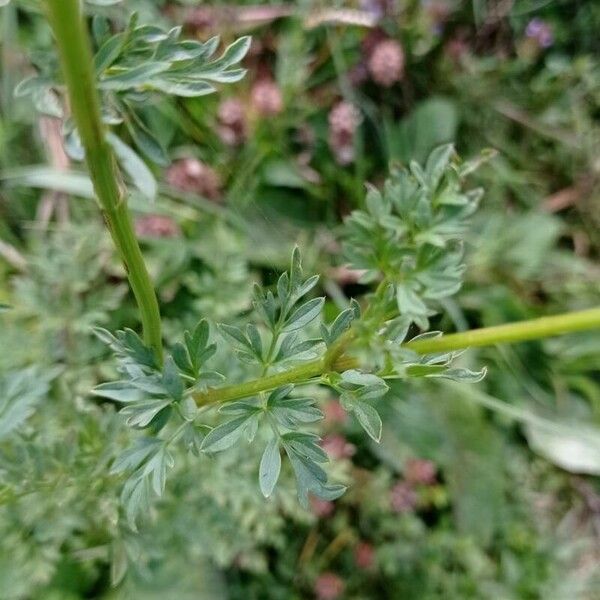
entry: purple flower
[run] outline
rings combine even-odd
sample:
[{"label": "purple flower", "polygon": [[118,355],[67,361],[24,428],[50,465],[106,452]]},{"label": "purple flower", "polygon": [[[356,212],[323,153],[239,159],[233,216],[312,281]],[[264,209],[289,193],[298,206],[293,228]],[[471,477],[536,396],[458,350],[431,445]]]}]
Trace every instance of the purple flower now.
[{"label": "purple flower", "polygon": [[528,22],[525,32],[527,37],[536,41],[539,46],[543,48],[548,48],[553,44],[554,40],[552,29],[548,23],[539,18],[534,18]]}]

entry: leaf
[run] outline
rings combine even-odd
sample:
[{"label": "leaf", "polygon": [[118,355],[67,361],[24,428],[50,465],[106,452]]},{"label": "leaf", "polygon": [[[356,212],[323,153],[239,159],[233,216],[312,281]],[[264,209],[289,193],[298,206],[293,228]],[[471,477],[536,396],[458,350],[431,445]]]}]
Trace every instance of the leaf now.
[{"label": "leaf", "polygon": [[322,325],[322,332],[326,335],[323,335],[327,345],[329,346],[339,338],[345,331],[349,329],[355,317],[356,319],[354,306],[343,311],[338,315],[329,329]]},{"label": "leaf", "polygon": [[409,115],[398,123],[386,123],[387,137],[389,144],[391,158],[406,164],[412,159],[420,161],[425,161],[429,153],[437,146],[454,140],[458,126],[458,113],[456,105],[453,101],[442,97],[433,97],[419,103]]},{"label": "leaf", "polygon": [[262,494],[266,498],[270,497],[278,480],[281,468],[281,457],[279,447],[278,439],[274,436],[268,444],[265,449],[260,462],[259,475],[259,483]]},{"label": "leaf", "polygon": [[388,391],[388,387],[384,379],[373,374],[365,373],[354,369],[343,372],[341,376],[342,380],[342,388],[350,390],[356,393],[360,394],[363,399],[367,397],[372,398],[376,398],[382,396]]},{"label": "leaf", "polygon": [[421,377],[436,377],[441,375],[448,371],[448,367],[444,365],[434,365],[418,364],[416,365],[410,365],[406,367],[406,374],[410,377],[420,378]]},{"label": "leaf", "polygon": [[124,486],[121,495],[121,501],[125,509],[125,513],[129,526],[135,531],[137,531],[136,522],[140,513],[147,513],[150,508],[150,486],[147,477],[137,476],[127,481]]},{"label": "leaf", "polygon": [[248,416],[244,415],[220,425],[211,430],[204,439],[201,449],[204,452],[209,452],[213,453],[222,451],[234,445],[241,437],[248,422]]},{"label": "leaf", "polygon": [[454,144],[447,144],[438,147],[432,150],[426,162],[425,171],[428,185],[433,190],[437,187],[442,177],[448,166],[450,159],[454,152]]},{"label": "leaf", "polygon": [[157,190],[157,183],[153,174],[144,162],[135,151],[114,134],[108,133],[107,138],[115,153],[123,169],[134,185],[147,200],[152,201],[156,200]]},{"label": "leaf", "polygon": [[217,61],[220,69],[223,69],[239,62],[245,57],[250,47],[251,41],[251,36],[243,36],[228,46],[221,57]]},{"label": "leaf", "polygon": [[225,324],[219,324],[218,328],[225,338],[231,340],[240,344],[244,347],[252,351],[252,346],[250,342],[247,338],[243,331],[238,327]]},{"label": "leaf", "polygon": [[259,332],[257,328],[254,324],[248,324],[246,328],[246,336],[250,343],[253,352],[259,361],[262,361],[263,349],[261,337]]},{"label": "leaf", "polygon": [[164,444],[163,444],[159,451],[150,458],[142,469],[143,476],[150,479],[152,488],[156,495],[161,496],[164,491],[166,480],[166,474],[168,469],[174,467],[174,460]]},{"label": "leaf", "polygon": [[201,319],[198,323],[191,334],[186,331],[185,337],[186,343],[190,356],[193,357],[197,356],[206,346],[208,342],[210,332],[208,323],[205,319]]},{"label": "leaf", "polygon": [[63,107],[56,93],[50,88],[38,88],[33,92],[32,97],[36,109],[43,114],[57,118],[62,118],[64,115]]},{"label": "leaf", "polygon": [[160,398],[158,399],[150,399],[128,404],[119,412],[126,417],[126,424],[132,427],[143,428],[147,427],[158,414],[165,408],[171,404],[171,399]]},{"label": "leaf", "polygon": [[142,401],[145,395],[142,390],[136,387],[129,381],[116,381],[114,382],[109,382],[97,385],[97,386],[91,390],[94,395],[124,403],[130,403]]},{"label": "leaf", "polygon": [[301,329],[307,325],[320,315],[325,299],[320,297],[308,301],[296,309],[286,321],[283,330],[287,332],[294,331]]},{"label": "leaf", "polygon": [[396,288],[396,294],[398,309],[401,315],[427,315],[427,307],[413,287],[406,284],[399,284]]},{"label": "leaf", "polygon": [[216,88],[212,85],[204,81],[189,80],[187,81],[179,79],[175,80],[163,76],[152,81],[149,85],[153,88],[166,94],[174,96],[194,98],[210,94],[215,92]]},{"label": "leaf", "polygon": [[187,450],[196,456],[200,456],[202,443],[205,437],[205,432],[204,430],[205,426],[198,426],[190,422],[185,425],[182,435],[182,441]]},{"label": "leaf", "polygon": [[116,587],[124,578],[128,567],[128,558],[125,545],[120,539],[115,539],[111,542],[110,549],[110,579],[111,585]]},{"label": "leaf", "polygon": [[129,470],[133,471],[140,467],[151,456],[158,452],[163,443],[158,438],[145,437],[135,440],[133,445],[122,452],[115,460],[110,470],[110,474],[118,474]]},{"label": "leaf", "polygon": [[526,431],[527,439],[532,449],[543,457],[566,471],[577,474],[600,475],[600,430],[583,423],[567,424],[556,422],[550,427],[531,424],[527,424]]},{"label": "leaf", "polygon": [[27,187],[54,190],[87,199],[95,199],[95,192],[92,183],[87,174],[74,171],[64,171],[44,166],[38,167],[28,167],[20,169],[13,169],[4,171],[1,176],[7,187],[12,187],[23,186]]},{"label": "leaf", "polygon": [[323,414],[320,409],[315,406],[315,400],[311,398],[300,398],[291,397],[280,400],[268,410],[279,424],[289,429],[294,429],[305,423],[311,423],[319,420],[323,418]]},{"label": "leaf", "polygon": [[164,167],[168,166],[170,161],[165,150],[161,144],[134,112],[130,110],[128,113],[129,118],[125,119],[125,124],[131,136],[139,150],[155,163]]},{"label": "leaf", "polygon": [[0,377],[0,440],[4,439],[19,428],[34,412],[36,408],[49,391],[49,382],[55,377],[56,372],[41,373],[32,367],[24,370],[12,372]]},{"label": "leaf", "polygon": [[308,434],[293,432],[280,437],[296,476],[298,498],[303,508],[308,508],[308,494],[312,493],[327,500],[334,500],[345,492],[345,486],[327,484],[327,475],[318,463],[328,462],[327,454],[317,445],[318,437]]},{"label": "leaf", "polygon": [[355,402],[352,406],[352,410],[361,426],[366,432],[375,442],[379,443],[381,438],[382,430],[382,420],[375,408],[365,402]]},{"label": "leaf", "polygon": [[164,363],[161,383],[170,396],[176,401],[181,400],[184,391],[184,387],[174,360],[171,356],[167,356]]},{"label": "leaf", "polygon": [[472,371],[468,369],[460,368],[450,368],[436,376],[459,382],[470,383],[475,383],[479,382],[485,378],[487,371],[485,367],[479,371]]},{"label": "leaf", "polygon": [[192,366],[187,348],[180,342],[176,342],[173,346],[172,351],[172,356],[175,363],[180,370],[184,373],[189,375],[194,376],[194,371]]},{"label": "leaf", "polygon": [[129,328],[125,328],[124,330],[117,332],[117,337],[123,346],[125,353],[131,357],[136,363],[152,368],[156,368],[156,360],[153,352],[142,340],[138,334]]},{"label": "leaf", "polygon": [[98,84],[100,89],[115,91],[124,91],[151,83],[153,77],[167,70],[171,65],[167,62],[147,62],[131,68],[123,68],[115,69],[113,73],[106,74],[99,79]]},{"label": "leaf", "polygon": [[101,73],[106,69],[111,66],[114,61],[119,57],[127,40],[127,35],[124,33],[119,33],[107,39],[98,50],[94,58],[94,64],[96,73]]}]

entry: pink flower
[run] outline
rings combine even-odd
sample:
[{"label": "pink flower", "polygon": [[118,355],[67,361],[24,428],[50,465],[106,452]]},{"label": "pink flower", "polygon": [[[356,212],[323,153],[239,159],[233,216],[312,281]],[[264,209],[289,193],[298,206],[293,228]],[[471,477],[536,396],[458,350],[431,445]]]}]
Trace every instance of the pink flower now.
[{"label": "pink flower", "polygon": [[176,222],[170,217],[162,215],[151,214],[138,217],[135,221],[135,231],[137,236],[144,238],[169,238],[179,236],[181,232]]},{"label": "pink flower", "polygon": [[375,548],[370,543],[366,542],[360,542],[356,547],[354,551],[354,559],[357,566],[361,569],[367,570],[372,568],[375,562]]},{"label": "pink flower", "polygon": [[394,511],[399,513],[410,512],[416,507],[418,499],[416,492],[408,482],[399,482],[391,489],[391,504]]},{"label": "pink flower", "polygon": [[253,107],[259,115],[265,117],[274,116],[282,112],[283,108],[283,99],[281,91],[279,87],[274,81],[269,78],[263,78],[255,83],[251,91],[250,98]]},{"label": "pink flower", "polygon": [[430,485],[436,482],[436,467],[434,463],[428,460],[415,458],[407,460],[404,469],[404,476],[407,482],[414,484]]},{"label": "pink flower", "polygon": [[542,48],[547,48],[553,45],[554,39],[553,33],[550,25],[540,18],[534,18],[528,22],[525,32],[526,37],[532,39]]},{"label": "pink flower", "polygon": [[325,404],[323,408],[325,425],[330,426],[338,424],[345,424],[349,418],[347,413],[338,400],[331,400]]},{"label": "pink flower", "polygon": [[402,79],[404,72],[405,56],[401,45],[396,41],[391,39],[387,39],[376,44],[372,52],[368,62],[368,68],[372,78],[378,84],[384,87],[390,87],[395,83]]},{"label": "pink flower", "polygon": [[240,100],[233,98],[223,100],[219,106],[217,115],[219,123],[218,132],[223,142],[231,146],[240,145],[247,138],[247,126],[244,106]]},{"label": "pink flower", "polygon": [[321,442],[321,446],[332,459],[342,459],[349,458],[355,454],[356,450],[355,446],[347,441],[345,437],[339,434],[332,434],[324,436]]},{"label": "pink flower", "polygon": [[196,158],[189,157],[175,161],[168,169],[166,175],[166,179],[169,184],[175,188],[182,191],[198,194],[206,198],[215,200],[221,197],[221,182],[219,176],[212,168]]},{"label": "pink flower", "polygon": [[314,590],[318,600],[335,600],[339,598],[343,592],[345,586],[343,580],[337,575],[331,572],[327,572],[320,575],[316,580]]},{"label": "pink flower", "polygon": [[333,502],[329,501],[313,496],[311,496],[310,501],[311,509],[314,515],[320,518],[326,518],[330,517],[333,513],[335,509],[335,505]]},{"label": "pink flower", "polygon": [[357,108],[348,102],[341,101],[332,108],[328,116],[329,124],[329,135],[328,137],[329,145],[335,156],[337,162],[341,165],[347,165],[352,163],[354,159],[354,136],[357,128],[361,121],[361,115]]}]

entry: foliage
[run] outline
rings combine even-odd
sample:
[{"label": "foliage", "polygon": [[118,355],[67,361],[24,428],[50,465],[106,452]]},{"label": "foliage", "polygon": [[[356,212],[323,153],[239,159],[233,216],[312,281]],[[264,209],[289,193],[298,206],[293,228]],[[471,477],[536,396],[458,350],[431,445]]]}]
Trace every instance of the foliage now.
[{"label": "foliage", "polygon": [[[409,350],[406,341],[593,306],[598,303],[598,187],[596,149],[600,81],[594,34],[599,15],[590,3],[550,3],[498,16],[482,3],[439,3],[361,3],[360,9],[380,20],[374,28],[314,20],[311,10],[250,27],[255,41],[240,68],[247,41],[228,36],[248,28],[244,1],[229,6],[223,56],[213,35],[224,31],[219,3],[166,2],[86,3],[109,139],[131,189],[130,205],[138,227],[153,218],[171,227],[141,234],[143,250],[160,298],[168,358],[160,366],[138,337],[138,314],[96,209],[89,179],[71,166],[38,167],[56,158],[35,133],[37,122],[29,100],[10,100],[15,83],[36,74],[20,87],[39,108],[63,115],[64,95],[39,2],[20,0],[2,9],[5,54],[0,141],[3,187],[0,233],[0,589],[6,598],[281,598],[322,596],[323,582],[333,582],[339,598],[594,598],[597,585],[598,424],[600,417],[598,334],[591,332],[523,344],[422,356]],[[401,44],[405,59],[403,78],[387,88],[375,81],[368,59],[381,38]],[[334,137],[330,112],[342,101],[353,104],[361,117]],[[545,48],[525,31],[533,18],[541,18],[552,30],[554,44]],[[62,126],[72,161],[84,158],[67,110]],[[246,384],[305,370],[306,375],[253,392]],[[354,159],[341,165],[335,143],[349,138]],[[221,95],[198,95],[243,76]],[[172,168],[193,165],[178,180]],[[232,387],[237,397],[218,401]],[[481,148],[498,150],[493,161]]]}]

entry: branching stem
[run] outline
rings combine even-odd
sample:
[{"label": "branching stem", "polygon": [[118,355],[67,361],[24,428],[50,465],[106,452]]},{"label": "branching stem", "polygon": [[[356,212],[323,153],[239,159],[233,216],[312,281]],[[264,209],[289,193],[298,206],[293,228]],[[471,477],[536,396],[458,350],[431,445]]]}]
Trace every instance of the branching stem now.
[{"label": "branching stem", "polygon": [[138,243],[127,206],[126,189],[122,182],[112,150],[107,141],[101,117],[100,104],[96,90],[90,42],[80,8],[80,0],[45,0],[49,21],[54,33],[69,99],[72,115],[85,150],[86,160],[92,182],[108,228],[128,275],[129,282],[140,311],[145,343],[153,349],[160,364],[162,359],[161,323],[157,298]]},{"label": "branching stem", "polygon": [[[572,332],[600,328],[600,308],[586,310],[485,328],[407,343],[406,347],[423,354],[464,349],[470,347],[490,346],[502,343],[512,343],[554,336]],[[352,340],[352,334],[341,337],[345,344],[336,344],[321,358],[274,375],[239,384],[210,389],[194,395],[197,405],[203,405],[227,402],[252,396],[260,392],[265,392],[290,383],[306,383],[328,372],[342,372],[359,366],[359,362],[356,358],[343,354]]]}]

